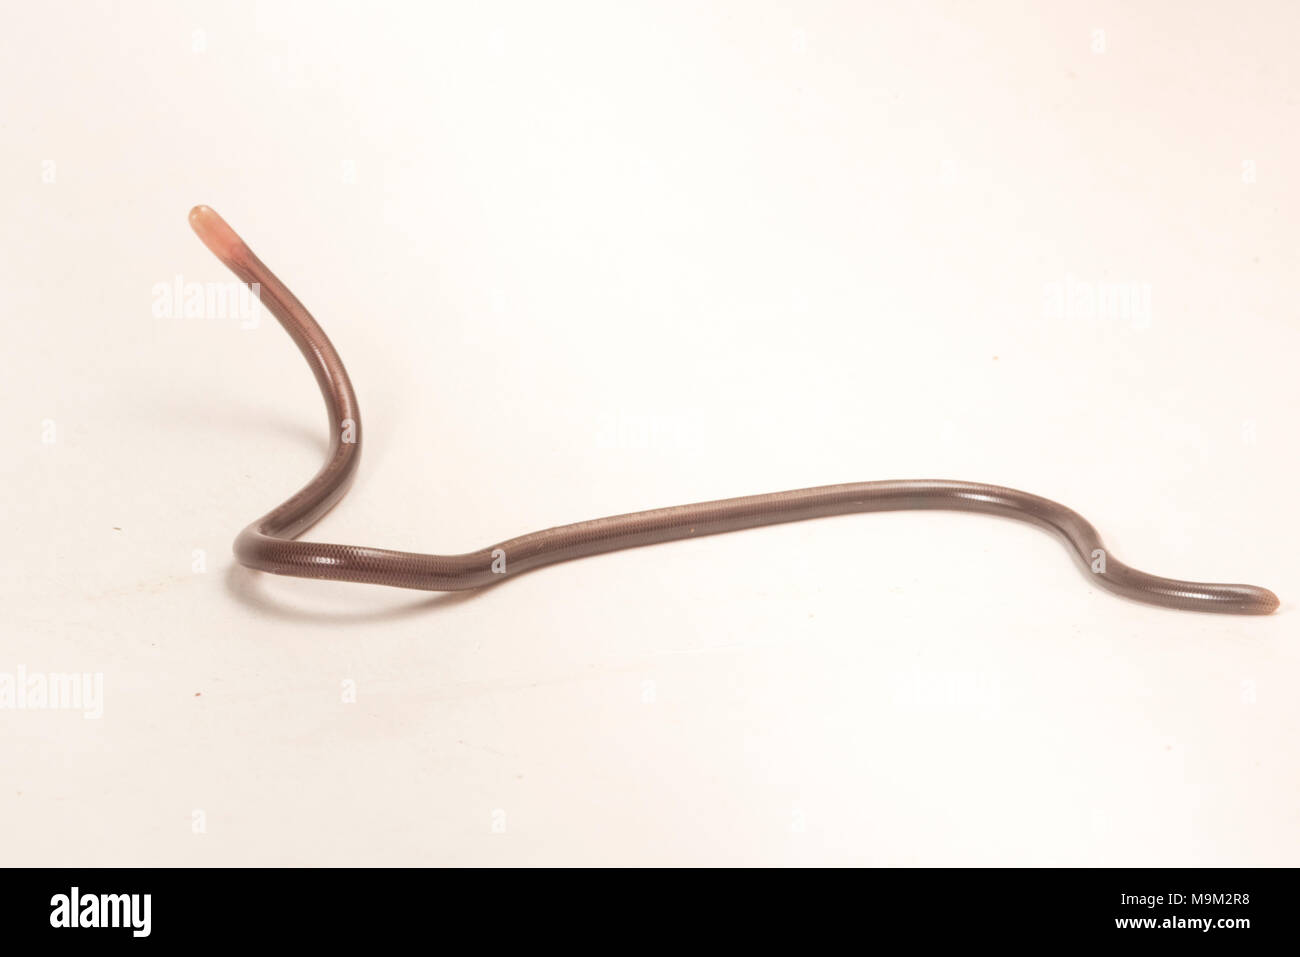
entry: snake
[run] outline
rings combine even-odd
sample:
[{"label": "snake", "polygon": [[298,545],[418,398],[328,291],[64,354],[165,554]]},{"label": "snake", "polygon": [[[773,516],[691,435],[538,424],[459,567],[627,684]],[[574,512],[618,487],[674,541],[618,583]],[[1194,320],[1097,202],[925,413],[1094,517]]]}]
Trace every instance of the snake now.
[{"label": "snake", "polygon": [[608,552],[770,525],[855,513],[908,510],[944,510],[988,514],[1027,522],[1053,532],[1068,546],[1092,582],[1116,594],[1151,605],[1201,612],[1265,615],[1277,610],[1279,598],[1267,588],[1243,584],[1201,583],[1151,575],[1124,564],[1107,551],[1096,529],[1080,514],[1052,500],[1011,488],[975,482],[931,479],[866,481],[745,496],[615,515],[531,532],[466,554],[438,555],[298,539],[344,498],[358,471],[362,442],[361,420],[355,391],[335,347],[307,309],[213,208],[202,205],[192,208],[188,222],[201,241],[258,297],[297,345],[317,380],[329,416],[330,442],[325,464],[304,487],[239,533],[234,543],[235,560],[249,568],[280,575],[442,592],[483,588],[539,567]]}]

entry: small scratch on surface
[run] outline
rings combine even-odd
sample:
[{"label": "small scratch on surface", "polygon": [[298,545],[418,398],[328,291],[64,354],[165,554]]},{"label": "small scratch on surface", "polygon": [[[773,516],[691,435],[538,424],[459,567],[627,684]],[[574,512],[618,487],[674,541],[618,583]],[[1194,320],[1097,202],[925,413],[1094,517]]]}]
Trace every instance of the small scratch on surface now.
[{"label": "small scratch on surface", "polygon": [[512,757],[509,754],[487,746],[474,744],[468,744],[463,740],[458,740],[456,744],[475,750],[481,751],[499,757]]},{"label": "small scratch on surface", "polygon": [[87,596],[88,600],[94,601],[112,598],[119,598],[134,593],[140,593],[157,594],[173,586],[198,576],[171,576],[166,578],[150,581],[144,581],[111,589],[100,593]]}]

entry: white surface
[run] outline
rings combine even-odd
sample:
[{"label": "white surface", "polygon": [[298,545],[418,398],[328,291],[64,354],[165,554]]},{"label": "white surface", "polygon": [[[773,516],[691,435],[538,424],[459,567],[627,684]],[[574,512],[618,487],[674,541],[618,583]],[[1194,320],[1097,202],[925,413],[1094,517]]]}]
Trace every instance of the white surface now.
[{"label": "white surface", "polygon": [[[1093,4],[1072,12],[1026,13],[1022,5],[736,4],[694,5],[11,4],[4,29],[0,289],[5,345],[1,671],[102,672],[105,712],[0,711],[0,848],[14,864],[478,863],[1300,864],[1296,601],[1300,588],[1296,437],[1300,194],[1294,5]],[[529,529],[643,508],[840,481],[933,476],[1004,483],[1059,500],[1088,516],[1121,559],[1161,575],[1271,586],[1285,603],[1271,619],[1220,617],[1147,608],[1096,589],[1048,534],[1005,520],[943,513],[853,516],[638,550],[545,569],[468,598],[272,578],[234,567],[228,547],[239,529],[300,486],[321,463],[326,422],[311,374],[278,326],[152,316],[155,283],[231,279],[185,224],[192,204],[214,205],[315,312],[349,365],[368,432],[354,491],[308,537],[428,551],[464,551]],[[1050,316],[1050,283],[1149,283],[1151,316]]]}]

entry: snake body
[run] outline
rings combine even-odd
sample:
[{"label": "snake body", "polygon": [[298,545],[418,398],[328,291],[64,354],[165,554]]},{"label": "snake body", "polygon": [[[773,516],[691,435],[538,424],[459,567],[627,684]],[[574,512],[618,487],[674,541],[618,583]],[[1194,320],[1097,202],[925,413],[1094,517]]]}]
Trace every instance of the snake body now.
[{"label": "snake body", "polygon": [[438,555],[296,540],[345,496],[359,466],[362,434],[358,405],[349,377],[332,343],[306,308],[213,209],[200,205],[190,212],[190,223],[201,240],[242,281],[259,289],[260,299],[298,345],[317,379],[329,415],[331,442],[326,463],[304,488],[240,532],[233,546],[237,560],[247,567],[283,575],[367,583],[433,591],[476,589],[537,567],[601,553],[761,526],[850,513],[919,509],[979,512],[1026,521],[1048,529],[1064,540],[1095,582],[1113,592],[1141,602],[1178,609],[1239,614],[1269,614],[1279,606],[1278,598],[1266,588],[1248,585],[1200,583],[1154,576],[1129,567],[1107,553],[1095,528],[1079,514],[1051,500],[1007,487],[951,480],[887,480],[834,485],[696,503],[595,519],[533,532],[466,554]]}]

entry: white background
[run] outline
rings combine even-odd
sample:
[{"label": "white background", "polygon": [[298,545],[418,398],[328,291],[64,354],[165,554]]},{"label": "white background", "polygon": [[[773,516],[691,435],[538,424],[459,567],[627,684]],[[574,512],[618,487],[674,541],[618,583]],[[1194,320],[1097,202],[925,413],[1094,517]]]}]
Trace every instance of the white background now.
[{"label": "white background", "polygon": [[[1018,4],[635,4],[9,3],[0,58],[0,319],[4,325],[0,672],[102,672],[105,712],[0,711],[0,859],[11,864],[1300,864],[1297,454],[1300,99],[1294,4],[1087,3],[1043,12]],[[1159,575],[1270,586],[1284,602],[1272,618],[1221,617],[1146,607],[1096,589],[1059,542],[1036,528],[983,516],[913,512],[845,517],[660,546],[547,568],[481,593],[451,596],[275,578],[235,567],[228,548],[237,532],[312,476],[325,450],[325,414],[310,372],[276,323],[154,317],[155,284],[231,280],[185,223],[192,204],[212,204],[318,316],[346,362],[359,394],[368,443],[353,492],[308,538],[453,553],[542,527],[644,508],[834,482],[929,477],[1005,483],[1082,511],[1121,559]],[[1050,293],[1065,281],[1150,288],[1150,315],[1053,310]]]}]

